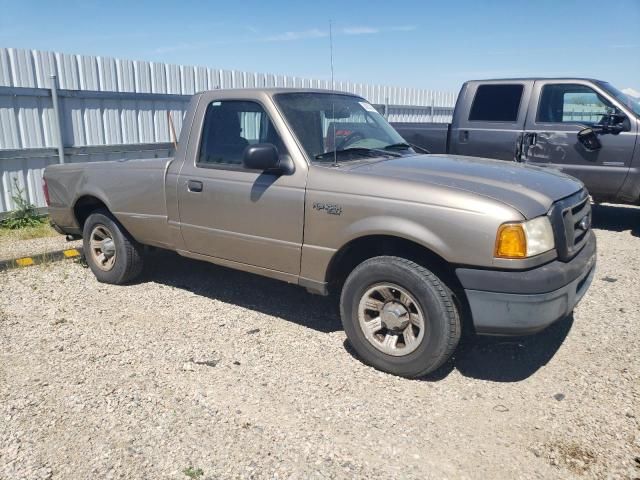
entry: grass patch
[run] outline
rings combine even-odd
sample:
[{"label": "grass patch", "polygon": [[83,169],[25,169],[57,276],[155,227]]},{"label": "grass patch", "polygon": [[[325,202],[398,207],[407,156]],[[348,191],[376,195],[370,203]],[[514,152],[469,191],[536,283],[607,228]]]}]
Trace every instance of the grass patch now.
[{"label": "grass patch", "polygon": [[0,227],[0,241],[7,242],[49,237],[61,235],[53,229],[48,223],[39,223],[41,224],[14,229]]},{"label": "grass patch", "polygon": [[190,478],[190,479],[194,479],[196,480],[200,478],[204,473],[204,472],[201,468],[197,468],[195,469],[191,466],[189,466],[189,467],[183,470],[183,474]]},{"label": "grass patch", "polygon": [[12,199],[14,204],[14,208],[0,223],[1,227],[14,230],[30,227],[36,227],[46,222],[45,219],[37,211],[36,207],[28,199],[25,195],[25,190],[19,185],[18,178],[14,176],[13,181],[13,190]]}]

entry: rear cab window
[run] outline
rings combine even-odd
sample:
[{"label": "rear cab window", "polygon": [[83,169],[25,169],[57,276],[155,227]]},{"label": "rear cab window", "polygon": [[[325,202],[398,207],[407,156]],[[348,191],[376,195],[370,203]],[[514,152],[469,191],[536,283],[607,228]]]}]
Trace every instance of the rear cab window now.
[{"label": "rear cab window", "polygon": [[477,88],[470,111],[468,120],[476,122],[489,122],[516,123],[517,121],[525,85],[519,84],[488,84],[481,85]]}]

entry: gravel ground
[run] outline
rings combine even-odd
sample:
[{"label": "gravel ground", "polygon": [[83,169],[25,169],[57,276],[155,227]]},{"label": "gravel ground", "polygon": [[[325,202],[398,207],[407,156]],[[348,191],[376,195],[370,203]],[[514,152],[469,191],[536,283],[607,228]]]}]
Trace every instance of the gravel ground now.
[{"label": "gravel ground", "polygon": [[90,271],[72,260],[0,273],[0,479],[176,478],[302,478],[640,478],[640,292],[636,284],[640,271],[640,209],[607,206],[595,209],[600,262],[591,290],[570,318],[531,338],[468,339],[459,347],[453,360],[435,375],[422,380],[406,380],[375,371],[353,358],[342,332],[334,299],[311,296],[296,287],[162,253],[152,257],[140,283],[124,287],[97,284]]},{"label": "gravel ground", "polygon": [[67,242],[64,235],[56,235],[56,236],[37,238],[26,240],[17,241],[7,238],[0,238],[0,261],[34,255],[66,249],[77,248],[82,246],[82,241]]}]

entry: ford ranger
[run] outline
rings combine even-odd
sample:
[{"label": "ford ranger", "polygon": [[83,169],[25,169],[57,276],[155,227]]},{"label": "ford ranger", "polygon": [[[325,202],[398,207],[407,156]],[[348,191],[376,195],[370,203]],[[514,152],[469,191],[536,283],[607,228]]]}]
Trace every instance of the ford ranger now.
[{"label": "ford ranger", "polygon": [[86,260],[99,281],[121,285],[134,280],[143,267],[145,245],[174,251],[184,256],[293,283],[319,294],[339,293],[341,319],[350,343],[365,363],[399,376],[414,377],[432,372],[452,355],[464,327],[481,334],[526,334],[536,332],[570,314],[587,289],[595,272],[596,242],[590,227],[591,213],[588,192],[579,181],[563,174],[521,164],[451,155],[417,154],[365,99],[349,94],[314,90],[250,89],[209,91],[194,95],[186,114],[175,157],[47,166],[44,176],[51,220],[58,232],[83,238]]},{"label": "ford ranger", "polygon": [[451,124],[411,123],[393,124],[399,133],[408,141],[427,149],[431,153],[451,153],[512,161],[559,170],[580,179],[586,186],[595,201],[634,204],[640,203],[640,102],[603,81],[573,78],[531,78],[521,79],[469,81],[464,84],[458,97]]}]

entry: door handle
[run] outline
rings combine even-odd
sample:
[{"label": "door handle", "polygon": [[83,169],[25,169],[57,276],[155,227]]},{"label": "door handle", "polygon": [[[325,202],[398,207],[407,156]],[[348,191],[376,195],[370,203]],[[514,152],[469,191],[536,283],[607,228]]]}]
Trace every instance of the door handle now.
[{"label": "door handle", "polygon": [[469,138],[469,131],[467,130],[461,130],[459,133],[459,140],[461,143],[465,143],[468,142]]},{"label": "door handle", "polygon": [[197,193],[198,192],[202,192],[203,188],[203,184],[201,181],[193,180],[188,180],[187,185],[189,191]]}]

